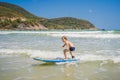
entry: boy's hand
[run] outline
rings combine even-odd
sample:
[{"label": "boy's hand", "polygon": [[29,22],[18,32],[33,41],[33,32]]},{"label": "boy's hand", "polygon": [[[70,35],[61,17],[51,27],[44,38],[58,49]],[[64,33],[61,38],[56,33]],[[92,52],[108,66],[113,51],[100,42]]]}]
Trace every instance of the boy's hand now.
[{"label": "boy's hand", "polygon": [[66,45],[64,44],[62,47],[64,47]]}]

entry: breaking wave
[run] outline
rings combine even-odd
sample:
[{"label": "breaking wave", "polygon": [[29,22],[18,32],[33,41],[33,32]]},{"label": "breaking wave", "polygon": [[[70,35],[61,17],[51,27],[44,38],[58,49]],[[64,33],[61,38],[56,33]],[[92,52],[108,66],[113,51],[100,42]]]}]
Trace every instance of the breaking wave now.
[{"label": "breaking wave", "polygon": [[[35,50],[31,50],[27,49],[29,50],[25,49],[24,50],[22,49],[15,50],[13,49],[0,49],[0,55],[4,55],[2,56],[7,55],[26,55],[30,57],[31,58],[37,57],[44,58],[55,58],[60,57],[64,58],[63,53],[60,51],[56,51],[58,52],[54,51],[45,51]],[[76,58],[81,59],[79,60],[83,62],[92,61],[105,61],[110,60],[114,62],[115,63],[120,63],[120,55],[118,56],[109,55],[105,55],[91,54],[85,54],[75,53],[76,57]],[[68,57],[71,57],[69,54]]]},{"label": "breaking wave", "polygon": [[120,38],[120,32],[118,31],[64,31],[66,32],[62,31],[0,31],[0,34],[4,35],[5,34],[19,34],[17,33],[22,34],[43,34],[54,37],[60,37],[64,35],[64,36],[73,37],[88,38]]}]

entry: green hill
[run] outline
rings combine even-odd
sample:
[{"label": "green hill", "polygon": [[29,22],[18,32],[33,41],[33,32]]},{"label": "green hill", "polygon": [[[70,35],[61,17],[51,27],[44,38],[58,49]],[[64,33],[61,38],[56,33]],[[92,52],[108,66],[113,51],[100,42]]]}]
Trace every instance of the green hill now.
[{"label": "green hill", "polygon": [[[15,11],[5,7],[1,6],[0,7],[0,11],[1,9],[0,16],[0,17],[4,17],[2,16],[7,17],[23,17],[23,16]],[[11,12],[12,12],[12,13],[11,14]]]},{"label": "green hill", "polygon": [[[0,17],[3,16],[11,18],[12,17],[23,17],[31,19],[37,18],[38,20],[38,17],[25,10],[25,9],[19,6],[12,4],[4,2],[0,2],[0,9],[1,13],[0,11]],[[39,18],[40,18],[40,17],[39,16]],[[43,19],[44,19],[44,18],[43,17]]]},{"label": "green hill", "polygon": [[[89,22],[90,21],[75,18],[69,17],[65,17],[50,19],[45,18],[36,16],[27,11],[19,6],[12,4],[4,2],[0,2],[0,29],[13,29],[22,30],[20,29],[24,30],[29,29],[27,30],[31,29],[29,30],[35,29],[35,30],[39,29],[37,30],[42,29],[46,29],[46,28],[49,29],[97,29],[94,25]],[[42,25],[42,28],[41,27],[40,25]],[[37,29],[36,27],[37,25]]]},{"label": "green hill", "polygon": [[87,29],[94,28],[95,30],[96,27],[88,21],[86,20],[79,19],[70,17],[63,17],[59,18],[49,19],[42,22],[46,27],[50,29],[54,28],[59,29]]}]

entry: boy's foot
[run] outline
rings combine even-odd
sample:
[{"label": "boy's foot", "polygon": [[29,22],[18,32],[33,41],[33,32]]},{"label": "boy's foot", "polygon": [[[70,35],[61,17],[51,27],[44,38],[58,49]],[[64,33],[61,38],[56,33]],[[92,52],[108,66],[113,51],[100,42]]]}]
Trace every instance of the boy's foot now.
[{"label": "boy's foot", "polygon": [[64,58],[64,60],[68,60],[68,58]]},{"label": "boy's foot", "polygon": [[76,57],[74,56],[72,56],[72,59]]}]

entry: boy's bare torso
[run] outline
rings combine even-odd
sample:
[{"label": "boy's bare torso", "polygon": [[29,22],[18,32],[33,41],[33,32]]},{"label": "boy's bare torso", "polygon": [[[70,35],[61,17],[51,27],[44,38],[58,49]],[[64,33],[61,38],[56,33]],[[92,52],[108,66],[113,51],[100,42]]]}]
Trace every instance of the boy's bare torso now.
[{"label": "boy's bare torso", "polygon": [[71,48],[69,47],[74,47],[73,43],[69,41],[66,41],[65,44],[67,49]]}]

